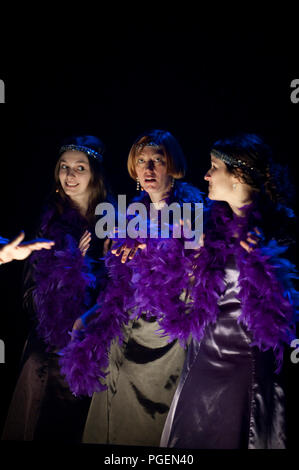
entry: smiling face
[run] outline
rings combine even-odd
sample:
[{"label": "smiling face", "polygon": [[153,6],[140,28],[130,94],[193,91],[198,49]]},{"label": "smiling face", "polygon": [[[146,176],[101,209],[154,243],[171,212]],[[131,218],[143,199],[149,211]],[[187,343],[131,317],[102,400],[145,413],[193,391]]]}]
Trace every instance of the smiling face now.
[{"label": "smiling face", "polygon": [[203,178],[209,182],[209,188],[208,197],[213,200],[225,201],[229,203],[235,199],[235,194],[234,185],[241,182],[236,176],[229,172],[226,165],[223,161],[211,154],[211,167]]},{"label": "smiling face", "polygon": [[59,171],[58,175],[61,186],[63,190],[70,198],[76,202],[88,199],[90,191],[89,186],[91,179],[91,171],[88,158],[85,153],[78,151],[66,151],[61,156],[59,162]]},{"label": "smiling face", "polygon": [[153,202],[159,201],[164,197],[171,187],[172,178],[167,171],[167,161],[162,151],[155,147],[149,146],[145,146],[141,152],[136,157],[135,166],[135,170],[141,186],[150,196]]}]

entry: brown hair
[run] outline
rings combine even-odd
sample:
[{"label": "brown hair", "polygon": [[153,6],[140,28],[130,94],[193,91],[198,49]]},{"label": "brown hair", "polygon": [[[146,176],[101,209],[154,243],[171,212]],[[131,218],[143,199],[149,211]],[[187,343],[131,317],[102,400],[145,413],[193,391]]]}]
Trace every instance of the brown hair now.
[{"label": "brown hair", "polygon": [[128,172],[132,179],[136,180],[137,176],[136,171],[136,157],[142,152],[143,148],[149,145],[155,147],[157,147],[158,151],[162,153],[166,159],[167,167],[167,173],[176,179],[180,179],[185,176],[186,168],[186,160],[180,145],[173,135],[170,132],[161,130],[152,130],[138,137],[132,146],[129,153],[127,164]]},{"label": "brown hair", "polygon": [[[91,179],[89,183],[90,194],[89,199],[88,209],[85,217],[90,221],[94,218],[95,208],[98,203],[105,200],[107,196],[107,191],[105,183],[102,164],[100,160],[84,152],[87,157],[89,162],[91,173]],[[99,138],[92,136],[79,136],[68,139],[63,142],[63,145],[67,145],[71,144],[80,146],[84,146],[96,151],[102,155],[105,147]],[[61,186],[59,176],[60,163],[63,152],[62,152],[59,157],[54,170],[55,189],[58,197],[56,197],[56,203],[59,213],[63,212],[63,208],[65,201],[71,203],[70,199],[64,192]]]}]

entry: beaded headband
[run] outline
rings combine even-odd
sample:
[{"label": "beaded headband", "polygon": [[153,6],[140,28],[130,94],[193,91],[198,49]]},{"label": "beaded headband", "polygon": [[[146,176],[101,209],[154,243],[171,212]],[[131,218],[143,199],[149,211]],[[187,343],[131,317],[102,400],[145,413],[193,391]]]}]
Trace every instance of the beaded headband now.
[{"label": "beaded headband", "polygon": [[153,141],[151,141],[142,143],[136,145],[136,149],[138,150],[148,146],[151,147],[159,147],[160,145]]},{"label": "beaded headband", "polygon": [[222,152],[212,148],[211,152],[215,157],[220,159],[221,160],[225,163],[231,166],[245,169],[254,171],[254,168],[252,167],[247,163],[239,159],[234,158]]},{"label": "beaded headband", "polygon": [[60,148],[59,154],[61,155],[63,152],[68,151],[79,151],[84,153],[94,158],[100,162],[102,163],[103,161],[103,157],[101,154],[94,150],[88,147],[78,145],[70,144],[69,145],[65,145]]}]

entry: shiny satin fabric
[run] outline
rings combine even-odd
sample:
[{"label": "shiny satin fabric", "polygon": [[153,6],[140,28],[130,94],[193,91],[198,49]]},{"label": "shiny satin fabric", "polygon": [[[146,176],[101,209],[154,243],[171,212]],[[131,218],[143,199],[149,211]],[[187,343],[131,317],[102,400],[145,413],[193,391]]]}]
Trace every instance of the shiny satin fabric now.
[{"label": "shiny satin fabric", "polygon": [[239,273],[235,265],[234,258],[230,257],[225,272],[226,290],[219,302],[220,312],[216,322],[206,328],[205,335],[200,344],[192,339],[182,374],[165,425],[160,445],[164,447],[199,449],[238,449],[253,448],[257,449],[286,448],[285,409],[285,398],[283,388],[274,372],[274,358],[271,351],[262,352],[256,347],[250,347],[252,337],[245,325],[237,322],[241,312],[240,303],[236,296],[239,290],[238,283]]},{"label": "shiny satin fabric", "polygon": [[131,322],[125,329],[125,342],[121,348],[115,341],[111,348],[109,358],[110,364],[107,379],[108,391],[93,394],[83,437],[83,443],[95,443],[125,445],[159,446],[161,435],[173,396],[179,380],[186,354],[177,341],[169,343],[167,338],[160,337],[156,332],[159,327],[154,318],[150,321],[141,318]]}]

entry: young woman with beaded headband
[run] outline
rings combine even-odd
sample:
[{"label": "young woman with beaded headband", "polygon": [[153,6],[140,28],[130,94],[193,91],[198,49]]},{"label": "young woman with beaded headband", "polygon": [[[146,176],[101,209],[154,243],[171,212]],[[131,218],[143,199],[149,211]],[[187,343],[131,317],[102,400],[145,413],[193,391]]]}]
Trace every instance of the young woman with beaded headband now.
[{"label": "young woman with beaded headband", "polygon": [[11,403],[4,430],[3,440],[44,440],[76,442],[80,441],[89,405],[89,398],[79,399],[74,397],[60,374],[58,363],[58,351],[68,343],[72,326],[76,318],[94,303],[99,292],[106,282],[106,271],[102,257],[106,248],[106,242],[95,237],[95,206],[99,203],[105,201],[113,202],[107,189],[103,174],[103,143],[95,136],[79,136],[65,140],[58,153],[58,159],[54,173],[55,186],[42,215],[39,230],[40,237],[50,236],[55,242],[55,247],[52,251],[31,256],[25,271],[24,280],[24,307],[33,321],[33,327],[26,344],[22,360],[22,368]]},{"label": "young woman with beaded headband", "polygon": [[[193,271],[188,309],[183,307],[172,314],[161,319],[161,327],[173,338],[179,338],[183,343],[192,335],[184,368],[167,418],[161,441],[162,447],[212,449],[263,448],[285,448],[287,444],[285,417],[285,392],[280,373],[283,362],[284,352],[296,336],[296,323],[298,319],[298,294],[291,280],[298,276],[295,267],[289,260],[281,258],[292,238],[286,234],[287,227],[277,227],[278,220],[293,219],[294,214],[283,202],[282,194],[277,194],[280,183],[275,177],[279,167],[273,163],[270,150],[259,136],[251,134],[242,134],[232,138],[218,141],[211,148],[211,167],[204,177],[209,184],[210,209],[206,217],[204,245],[196,255],[191,253]],[[263,231],[265,241],[253,250],[243,250],[239,241],[257,226]],[[164,289],[162,284],[159,290],[163,294]]]}]

